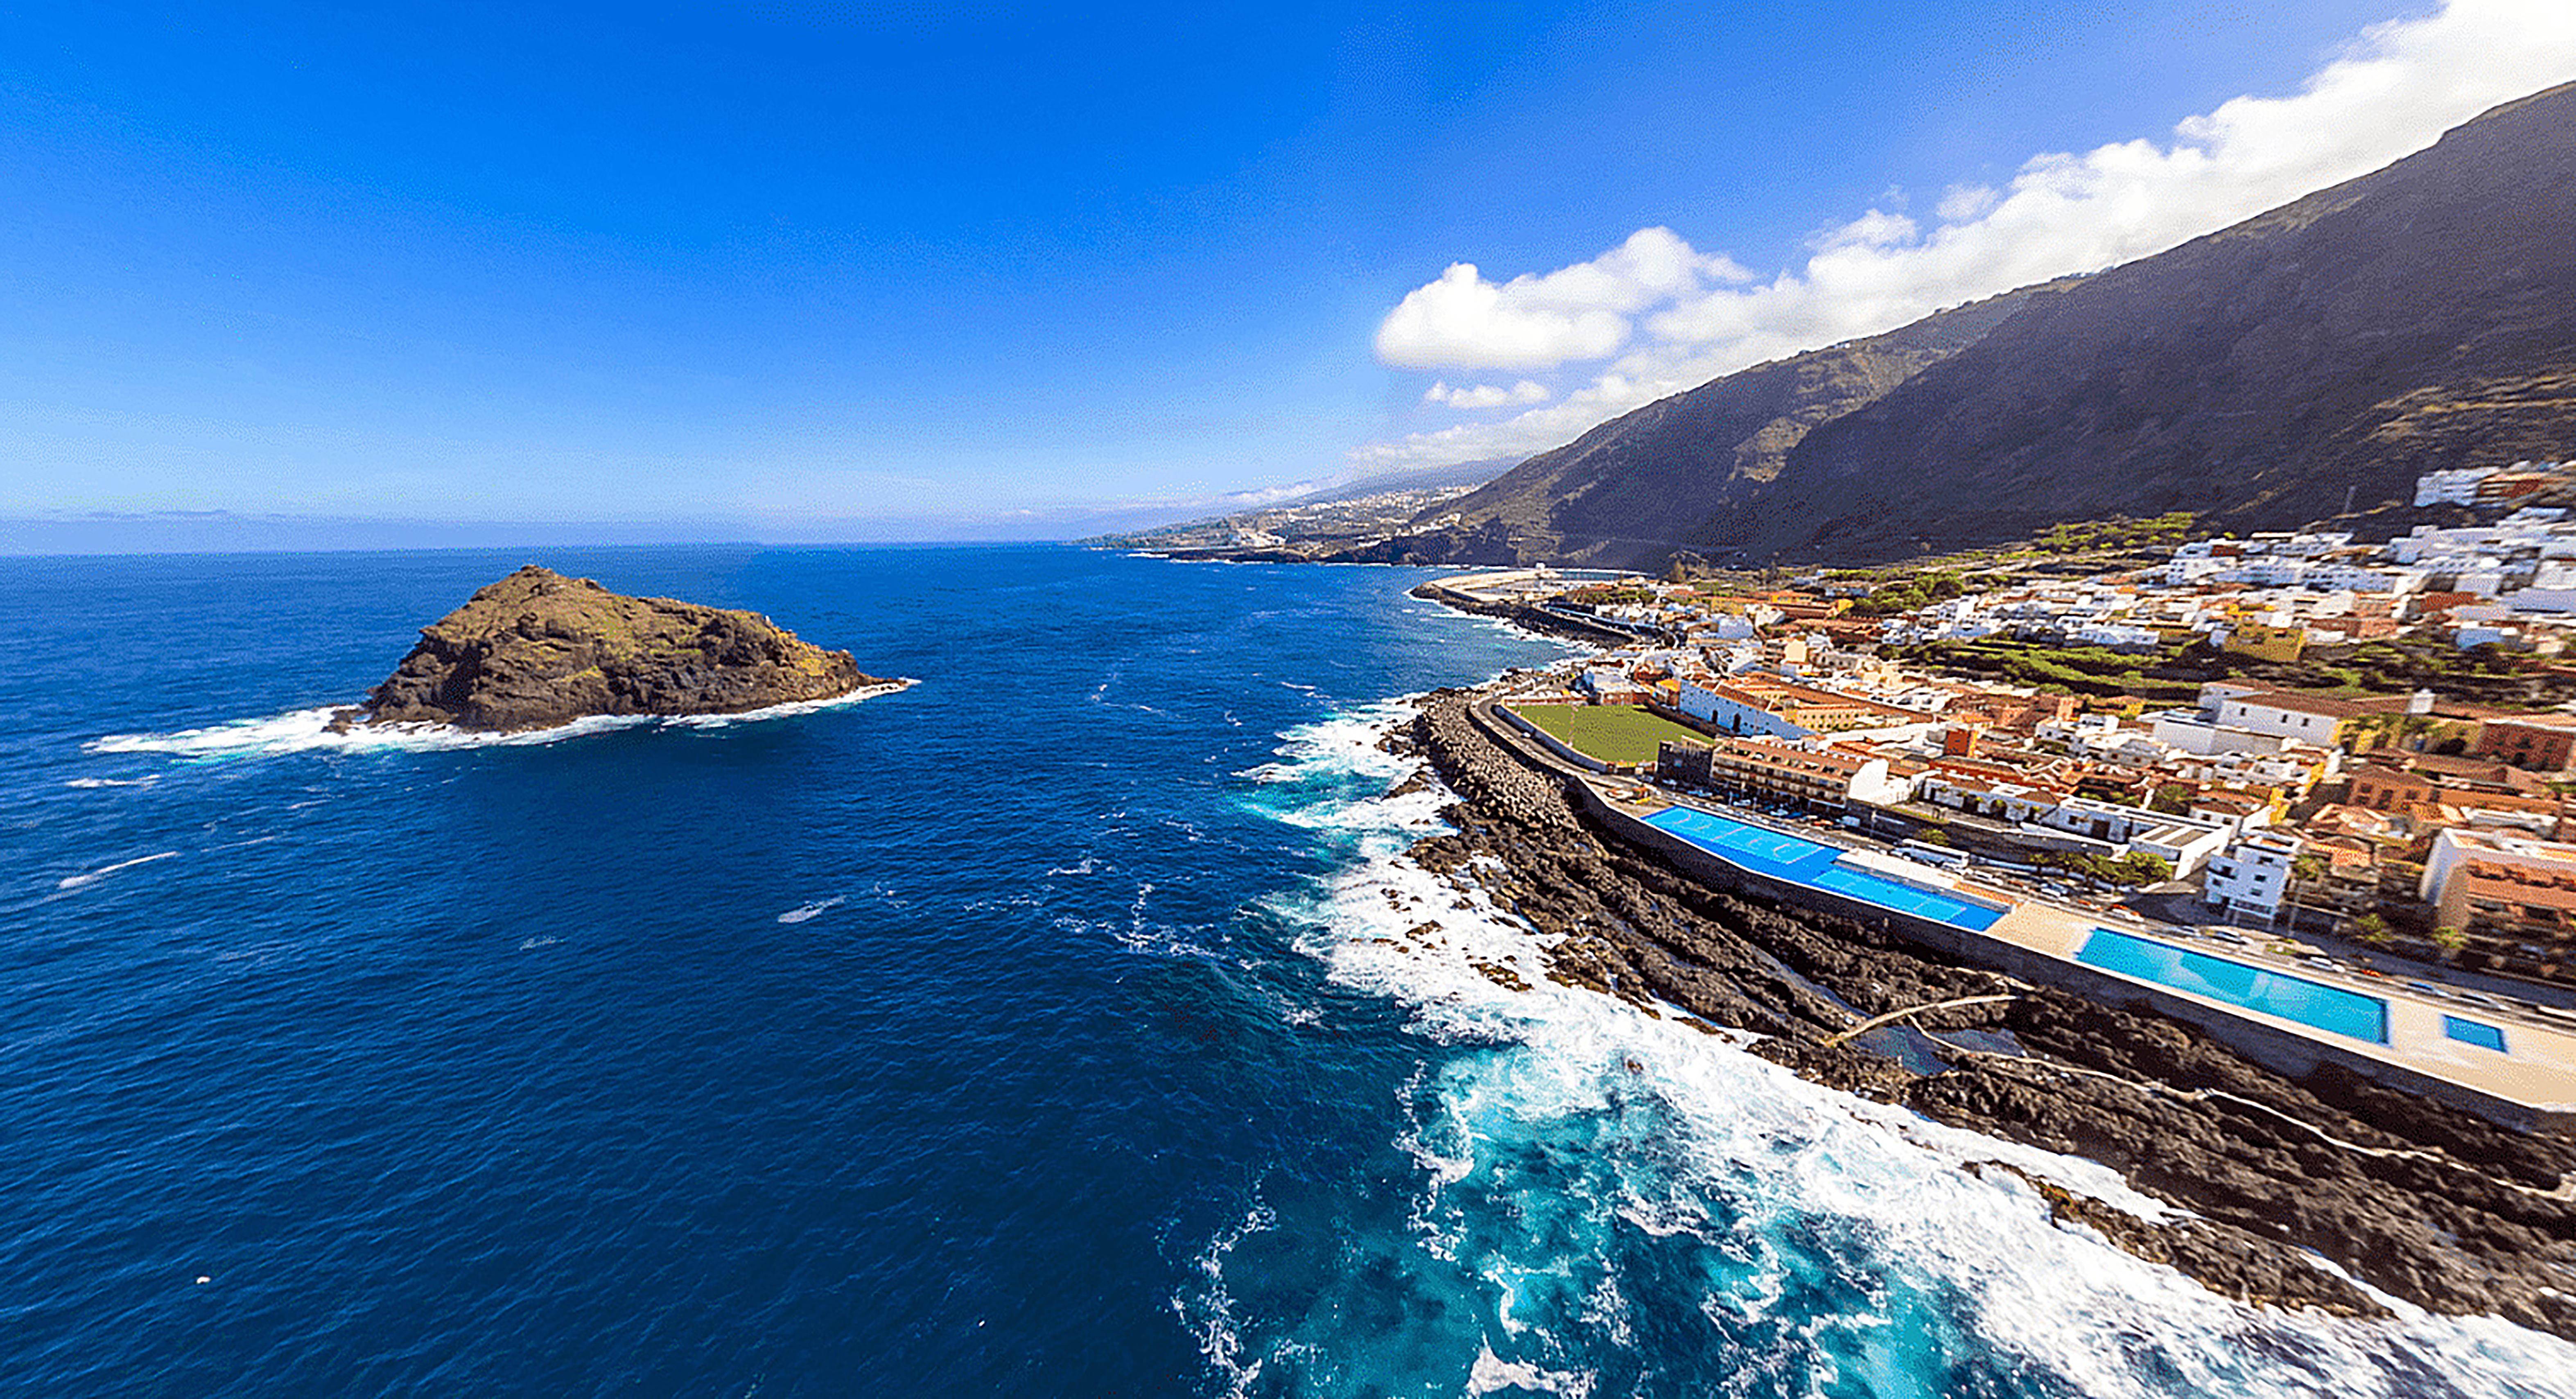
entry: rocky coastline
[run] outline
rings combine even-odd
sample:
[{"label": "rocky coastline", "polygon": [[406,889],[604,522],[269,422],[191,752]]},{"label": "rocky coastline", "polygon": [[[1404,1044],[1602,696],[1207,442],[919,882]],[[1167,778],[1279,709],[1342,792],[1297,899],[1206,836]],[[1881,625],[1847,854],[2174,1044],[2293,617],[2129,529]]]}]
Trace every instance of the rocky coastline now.
[{"label": "rocky coastline", "polygon": [[[2499,1127],[2465,1111],[2379,1086],[2331,1066],[2297,1082],[2252,1064],[2191,1027],[1969,967],[1852,921],[1701,884],[1586,823],[1555,776],[1473,712],[1474,691],[1430,695],[1387,746],[1419,756],[1459,799],[1445,813],[1454,830],[1417,843],[1412,859],[1525,920],[1547,947],[1551,977],[1700,1025],[1756,1032],[1755,1052],[1809,1079],[1966,1129],[2107,1164],[2141,1192],[2189,1213],[2160,1223],[2033,1180],[2064,1227],[2081,1227],[2241,1301],[2354,1316],[2386,1315],[2386,1307],[2350,1279],[2437,1313],[2493,1315],[2576,1340],[2576,1146]],[[2001,993],[2010,1001],[1935,1012],[1842,1039],[1865,1019],[1914,1006]],[[1998,1162],[1971,1168],[2029,1177]]]},{"label": "rocky coastline", "polygon": [[549,729],[590,716],[676,716],[743,713],[785,704],[828,700],[905,684],[862,673],[850,652],[822,650],[753,612],[617,594],[596,582],[529,565],[476,592],[465,604],[422,631],[420,640],[361,706],[338,712],[335,729],[367,724],[433,724],[482,733]]},{"label": "rocky coastline", "polygon": [[1590,624],[1578,618],[1523,602],[1486,602],[1449,590],[1433,579],[1408,590],[1408,595],[1468,614],[1495,618],[1526,630],[1587,646],[1633,643],[1634,637],[1615,628]]}]

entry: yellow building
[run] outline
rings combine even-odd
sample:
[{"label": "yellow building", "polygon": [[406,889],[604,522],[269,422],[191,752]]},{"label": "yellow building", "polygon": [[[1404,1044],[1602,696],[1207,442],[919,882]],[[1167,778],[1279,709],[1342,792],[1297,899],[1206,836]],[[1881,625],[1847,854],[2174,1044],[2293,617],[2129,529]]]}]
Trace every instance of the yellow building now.
[{"label": "yellow building", "polygon": [[2298,626],[2276,626],[2248,623],[2231,626],[2229,638],[2223,648],[2225,652],[2269,661],[2290,662],[2299,660],[2305,645],[2305,629]]}]

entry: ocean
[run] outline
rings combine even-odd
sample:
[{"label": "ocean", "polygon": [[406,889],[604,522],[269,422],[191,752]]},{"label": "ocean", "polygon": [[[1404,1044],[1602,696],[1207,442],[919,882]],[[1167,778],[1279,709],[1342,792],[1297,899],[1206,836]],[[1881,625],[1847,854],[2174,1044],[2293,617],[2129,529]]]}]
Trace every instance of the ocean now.
[{"label": "ocean", "polygon": [[[2576,1347],[2486,1318],[2352,1322],[2241,1307],[2051,1219],[2030,1189],[1966,1164],[1999,1159],[2151,1215],[2108,1171],[1954,1131],[1799,1082],[1739,1047],[1546,978],[1510,917],[1402,859],[1440,820],[1438,791],[1386,795],[1412,768],[1376,745],[1407,695],[1563,655],[1559,645],[1409,598],[1410,570],[1192,564],[1058,548],[692,548],[0,560],[1,664],[0,1390],[33,1395],[1524,1395],[1601,1396],[2522,1395],[2576,1393]],[[637,592],[754,609],[913,688],[849,703],[722,720],[604,724],[516,740],[330,735],[324,721],[393,668],[419,627],[526,561]],[[1509,964],[1534,990],[1508,990],[1475,964]]]}]

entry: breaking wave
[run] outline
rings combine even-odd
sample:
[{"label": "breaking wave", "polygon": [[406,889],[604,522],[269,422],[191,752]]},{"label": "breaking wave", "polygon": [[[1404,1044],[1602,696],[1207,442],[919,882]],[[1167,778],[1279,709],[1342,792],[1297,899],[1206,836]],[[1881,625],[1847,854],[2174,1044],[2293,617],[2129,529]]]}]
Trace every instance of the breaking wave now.
[{"label": "breaking wave", "polygon": [[1331,841],[1349,857],[1340,874],[1275,902],[1332,981],[1403,1005],[1427,1058],[1402,1100],[1413,1177],[1402,1218],[1319,1247],[1306,1295],[1290,1298],[1265,1284],[1305,1232],[1262,1209],[1210,1242],[1197,1261],[1201,1282],[1174,1302],[1220,1381],[1236,1393],[1842,1394],[2503,1396],[2576,1395],[2576,1346],[2490,1318],[2441,1317],[2384,1296],[2396,1320],[2360,1321],[2240,1305],[2054,1217],[2027,1175],[2152,1219],[2174,1214],[2098,1164],[1984,1137],[1805,1082],[1744,1050],[1748,1039],[1548,980],[1537,936],[1475,888],[1454,885],[1404,856],[1450,798],[1441,790],[1381,795],[1416,765],[1378,748],[1399,706],[1382,706],[1287,732],[1276,761],[1253,770],[1254,804]]},{"label": "breaking wave", "polygon": [[792,925],[804,923],[846,902],[846,896],[835,895],[827,898],[808,902],[798,907],[778,914],[775,920],[781,924]]},{"label": "breaking wave", "polygon": [[447,751],[474,748],[543,745],[613,730],[644,727],[712,729],[814,713],[905,689],[918,682],[907,679],[820,700],[793,702],[735,714],[678,716],[590,716],[548,729],[506,733],[473,732],[444,725],[417,723],[332,727],[347,706],[323,706],[168,733],[113,734],[90,740],[82,749],[93,754],[159,754],[200,761],[277,756],[309,752]]},{"label": "breaking wave", "polygon": [[89,886],[111,874],[138,866],[177,857],[179,851],[164,851],[134,858],[100,867],[83,873],[62,877],[57,884],[58,891],[73,891]]}]

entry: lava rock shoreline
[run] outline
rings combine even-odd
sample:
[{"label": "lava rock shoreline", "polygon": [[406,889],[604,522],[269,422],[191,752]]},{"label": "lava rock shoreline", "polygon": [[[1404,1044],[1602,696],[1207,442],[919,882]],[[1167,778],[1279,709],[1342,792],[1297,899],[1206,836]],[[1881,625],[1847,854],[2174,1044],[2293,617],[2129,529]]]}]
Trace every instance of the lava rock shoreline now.
[{"label": "lava rock shoreline", "polygon": [[[1472,713],[1477,691],[1444,690],[1427,697],[1386,746],[1422,758],[1460,800],[1443,813],[1454,830],[1419,841],[1410,857],[1464,889],[1475,886],[1546,939],[1550,979],[1619,997],[1654,1015],[1680,1009],[1693,1024],[1759,1033],[1754,1052],[1816,1083],[1908,1108],[1943,1124],[2101,1163],[2192,1217],[2152,1223],[1993,1162],[1970,1167],[2022,1176],[2058,1217],[2240,1301],[2353,1316],[2386,1316],[2382,1303],[2311,1256],[2321,1256],[2377,1290],[2441,1314],[2486,1314],[2576,1340],[2576,1202],[2564,1183],[2576,1168],[2576,1146],[2499,1127],[2466,1111],[2383,1087],[2331,1065],[2298,1082],[2250,1063],[2192,1027],[1963,965],[1858,922],[1703,885],[1585,822],[1560,783]],[[1928,1003],[2003,991],[2010,1003],[1934,1012],[1837,1043],[1828,1041],[1868,1017]]]},{"label": "lava rock shoreline", "polygon": [[332,726],[427,723],[480,732],[513,732],[551,728],[592,716],[676,716],[741,713],[785,704],[837,699],[867,688],[899,689],[905,683],[866,675],[849,652],[816,648],[756,613],[614,593],[598,583],[529,565],[476,592],[465,604],[422,631],[420,640],[362,706],[337,712]]}]

